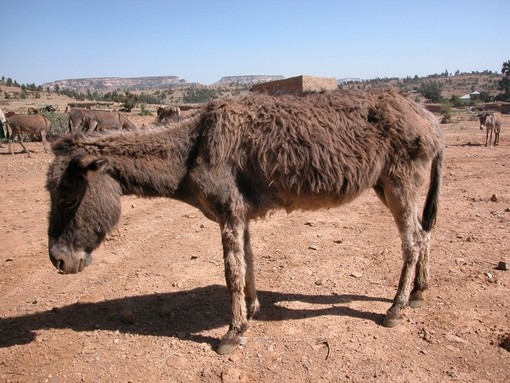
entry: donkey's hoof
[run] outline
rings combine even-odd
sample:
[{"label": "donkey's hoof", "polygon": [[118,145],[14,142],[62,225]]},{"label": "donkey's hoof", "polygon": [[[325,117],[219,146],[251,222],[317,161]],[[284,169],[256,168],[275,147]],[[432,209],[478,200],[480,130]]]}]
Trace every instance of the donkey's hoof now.
[{"label": "donkey's hoof", "polygon": [[419,291],[415,291],[417,292],[412,293],[410,297],[409,304],[410,307],[412,308],[416,308],[421,307],[424,301],[424,299],[421,292]]},{"label": "donkey's hoof", "polygon": [[388,328],[392,328],[398,325],[402,320],[402,316],[399,315],[395,313],[390,310],[388,310],[383,322],[383,326]]},{"label": "donkey's hoof", "polygon": [[236,350],[241,343],[241,338],[240,334],[235,331],[230,330],[221,340],[220,344],[217,349],[216,352],[221,355],[227,355],[231,353]]},{"label": "donkey's hoof", "polygon": [[255,300],[255,301],[248,305],[247,316],[248,319],[253,319],[254,315],[260,310],[260,305],[258,299]]}]

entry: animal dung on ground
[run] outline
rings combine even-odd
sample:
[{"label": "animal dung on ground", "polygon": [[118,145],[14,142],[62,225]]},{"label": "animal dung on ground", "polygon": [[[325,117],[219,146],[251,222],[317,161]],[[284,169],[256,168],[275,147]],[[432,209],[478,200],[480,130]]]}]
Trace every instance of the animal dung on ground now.
[{"label": "animal dung on ground", "polygon": [[505,271],[509,270],[509,263],[505,261],[501,261],[497,264],[499,265],[496,267],[498,270],[502,270]]},{"label": "animal dung on ground", "polygon": [[509,352],[510,352],[510,336],[508,336],[500,343],[500,347],[504,349]]}]

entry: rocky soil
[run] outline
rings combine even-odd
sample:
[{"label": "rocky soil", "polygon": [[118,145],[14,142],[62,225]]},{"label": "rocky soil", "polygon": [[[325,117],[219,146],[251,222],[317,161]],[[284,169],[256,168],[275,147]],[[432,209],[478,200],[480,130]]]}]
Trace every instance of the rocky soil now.
[{"label": "rocky soil", "polygon": [[32,156],[21,153],[18,145],[14,156],[9,155],[6,147],[0,148],[1,243],[0,248],[0,382],[419,382],[508,382],[510,378],[510,353],[503,343],[510,343],[510,272],[498,269],[498,263],[510,260],[510,115],[505,117],[500,147],[483,147],[484,135],[471,115],[444,126],[448,143],[443,190],[437,226],[433,232],[430,287],[423,308],[406,310],[404,323],[390,330],[380,324],[395,292],[401,266],[400,241],[389,213],[371,191],[346,207],[311,213],[277,213],[252,225],[259,295],[262,307],[247,334],[247,343],[230,356],[220,356],[213,351],[227,329],[229,300],[224,282],[219,228],[193,208],[171,200],[124,197],[122,222],[95,253],[92,265],[78,275],[59,275],[48,260],[46,236],[49,199],[45,187],[45,173],[53,155],[43,153],[41,143],[28,143]]}]

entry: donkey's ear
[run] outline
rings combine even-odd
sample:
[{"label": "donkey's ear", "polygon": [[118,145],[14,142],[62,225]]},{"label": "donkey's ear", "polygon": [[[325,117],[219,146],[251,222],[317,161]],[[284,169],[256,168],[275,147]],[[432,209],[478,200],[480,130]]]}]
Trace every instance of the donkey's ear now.
[{"label": "donkey's ear", "polygon": [[90,172],[100,172],[104,171],[105,168],[109,161],[105,158],[97,158],[89,164],[86,168],[87,174]]},{"label": "donkey's ear", "polygon": [[90,155],[86,155],[81,157],[79,161],[82,171],[85,177],[89,179],[91,177],[100,172],[103,172],[109,161],[105,158],[99,157],[100,158]]}]

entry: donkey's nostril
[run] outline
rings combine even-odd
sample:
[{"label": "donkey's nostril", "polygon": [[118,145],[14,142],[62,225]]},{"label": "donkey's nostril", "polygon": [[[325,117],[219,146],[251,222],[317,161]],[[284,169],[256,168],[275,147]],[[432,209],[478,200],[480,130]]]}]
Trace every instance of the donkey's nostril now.
[{"label": "donkey's nostril", "polygon": [[57,269],[58,267],[59,262],[56,258],[51,252],[50,250],[49,256],[52,263]]},{"label": "donkey's nostril", "polygon": [[60,271],[63,271],[65,266],[65,261],[61,258],[57,256],[54,255],[54,251],[51,251],[54,249],[50,249],[49,256],[51,261],[55,268],[56,268]]}]

